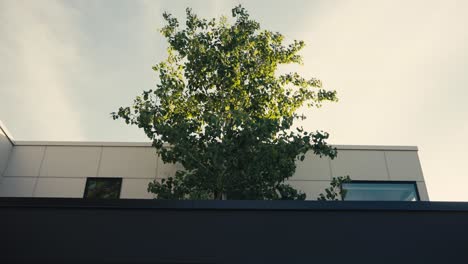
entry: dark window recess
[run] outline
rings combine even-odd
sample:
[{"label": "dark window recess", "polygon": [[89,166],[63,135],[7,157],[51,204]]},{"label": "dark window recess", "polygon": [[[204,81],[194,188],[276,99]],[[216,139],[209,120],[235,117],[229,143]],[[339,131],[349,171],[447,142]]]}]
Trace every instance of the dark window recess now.
[{"label": "dark window recess", "polygon": [[122,182],[122,178],[87,178],[84,195],[84,198],[95,199],[119,199],[120,195]]},{"label": "dark window recess", "polygon": [[370,182],[364,181],[354,181],[352,182],[343,184],[342,188],[347,191],[344,200],[353,201],[420,201],[419,196],[416,184],[415,182],[403,182],[381,181],[374,181]]}]

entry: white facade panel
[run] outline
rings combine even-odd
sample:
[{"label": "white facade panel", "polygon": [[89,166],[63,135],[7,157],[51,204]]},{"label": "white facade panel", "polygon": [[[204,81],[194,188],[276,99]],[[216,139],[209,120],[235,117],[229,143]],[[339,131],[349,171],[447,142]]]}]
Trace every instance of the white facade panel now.
[{"label": "white facade panel", "polygon": [[424,180],[419,159],[417,153],[413,151],[386,151],[385,154],[389,172],[390,178],[391,180],[406,181],[422,181]]},{"label": "white facade panel", "polygon": [[[121,198],[139,199],[151,199],[154,195],[147,192],[148,183],[155,179],[159,179],[174,176],[176,171],[184,168],[179,164],[164,164],[153,148],[148,143],[121,143],[117,144],[101,142],[54,142],[50,144],[46,142],[26,142],[15,143],[9,154],[4,154],[9,151],[8,144],[4,144],[0,134],[0,164],[7,163],[4,172],[3,181],[0,181],[0,196],[39,197],[83,197],[87,177],[113,177],[122,178]],[[326,157],[321,158],[309,152],[303,162],[298,161],[295,175],[286,182],[306,193],[308,200],[315,200],[329,185],[332,177],[349,175],[352,180],[377,181],[416,181],[421,200],[429,200],[417,153],[417,148],[413,147],[367,146],[338,146],[338,157],[332,160]]]},{"label": "white facade panel", "polygon": [[349,175],[352,180],[388,180],[389,178],[387,170],[385,157],[384,155],[384,151],[360,150],[338,150],[338,155],[331,163],[332,173],[333,177],[344,176]]},{"label": "white facade panel", "polygon": [[306,199],[309,200],[317,200],[318,197],[320,193],[325,193],[325,189],[329,187],[330,187],[330,181],[287,181],[285,182],[289,184],[293,187],[305,193],[306,195]]},{"label": "white facade panel", "polygon": [[40,173],[40,177],[96,177],[97,173],[100,156],[102,149],[101,147],[83,147],[61,146],[47,146],[43,162]]},{"label": "white facade panel", "polygon": [[3,176],[32,176],[36,177],[39,176],[40,168],[43,158],[45,150],[45,146],[15,146],[12,151],[10,159],[6,170]]},{"label": "white facade panel", "polygon": [[98,177],[112,177],[135,178],[145,178],[156,179],[156,163],[157,156],[154,148],[148,147],[103,147],[101,160],[99,166]]},{"label": "white facade panel", "polygon": [[7,165],[13,146],[10,140],[4,132],[0,126],[0,176],[2,176],[7,166]]},{"label": "white facade panel", "polygon": [[64,197],[73,198],[81,198],[83,197],[86,179],[84,178],[51,178],[39,177],[36,187],[34,191],[34,197],[51,197],[66,198]]},{"label": "white facade panel", "polygon": [[430,201],[427,189],[425,182],[419,181],[421,182],[417,182],[417,187],[421,202],[422,201]]},{"label": "white facade panel", "polygon": [[147,179],[131,179],[125,178],[127,179],[123,179],[121,193],[120,197],[124,199],[150,199],[155,198],[153,197],[155,196],[147,191],[148,185],[153,180]]},{"label": "white facade panel", "polygon": [[174,164],[172,163],[164,163],[161,158],[162,157],[157,157],[157,178],[164,178],[171,177],[175,176],[176,171],[184,169],[182,165],[179,163]]},{"label": "white facade panel", "polygon": [[331,171],[330,158],[326,157],[321,158],[317,155],[316,155],[311,151],[306,154],[304,161],[296,161],[296,169],[295,173],[291,179],[292,180],[331,180]]},{"label": "white facade panel", "polygon": [[0,185],[0,197],[32,197],[34,188],[36,183],[37,177],[3,177],[2,182]]}]

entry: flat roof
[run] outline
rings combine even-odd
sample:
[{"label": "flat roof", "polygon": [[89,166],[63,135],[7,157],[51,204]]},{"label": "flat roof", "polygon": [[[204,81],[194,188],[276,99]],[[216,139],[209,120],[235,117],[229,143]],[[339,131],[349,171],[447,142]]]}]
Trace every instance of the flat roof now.
[{"label": "flat roof", "polygon": [[[92,146],[115,147],[151,147],[153,143],[149,142],[116,142],[94,141],[14,141],[14,145],[19,146]],[[343,150],[386,150],[409,151],[418,151],[418,146],[402,146],[380,145],[331,145],[338,149]]]}]

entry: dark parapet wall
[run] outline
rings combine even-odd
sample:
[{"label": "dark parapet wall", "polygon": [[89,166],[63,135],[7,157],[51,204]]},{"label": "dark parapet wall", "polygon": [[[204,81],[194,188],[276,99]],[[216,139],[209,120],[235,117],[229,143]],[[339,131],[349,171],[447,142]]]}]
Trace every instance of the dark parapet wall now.
[{"label": "dark parapet wall", "polygon": [[75,199],[53,199],[1,198],[0,202],[1,246],[0,263],[445,263],[457,261],[468,263],[468,203],[393,202],[307,202],[285,201],[178,201],[132,200],[98,201]]}]

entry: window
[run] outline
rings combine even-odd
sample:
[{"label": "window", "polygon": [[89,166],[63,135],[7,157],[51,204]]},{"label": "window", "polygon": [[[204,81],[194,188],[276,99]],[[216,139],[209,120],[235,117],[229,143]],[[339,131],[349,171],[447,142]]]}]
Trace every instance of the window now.
[{"label": "window", "polygon": [[119,199],[120,195],[122,180],[121,178],[87,178],[84,195],[84,198],[97,199]]},{"label": "window", "polygon": [[366,182],[352,181],[354,182],[342,184],[343,189],[346,190],[345,200],[352,201],[419,201],[419,196],[417,190],[416,184],[413,182],[388,182],[384,181],[380,182]]}]

